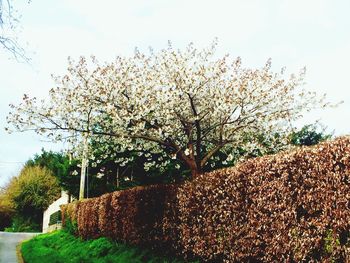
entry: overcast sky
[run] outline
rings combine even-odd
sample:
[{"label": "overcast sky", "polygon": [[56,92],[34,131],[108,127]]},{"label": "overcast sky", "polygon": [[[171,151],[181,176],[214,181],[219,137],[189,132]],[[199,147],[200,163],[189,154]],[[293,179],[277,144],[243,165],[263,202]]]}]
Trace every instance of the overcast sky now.
[{"label": "overcast sky", "polygon": [[145,52],[151,45],[155,50],[165,48],[169,39],[175,47],[182,48],[191,41],[198,47],[208,46],[216,36],[219,40],[218,55],[228,53],[232,58],[240,56],[245,66],[254,67],[261,67],[268,58],[272,58],[273,68],[277,70],[283,66],[287,67],[288,72],[295,72],[306,65],[307,71],[306,80],[308,88],[322,94],[327,92],[329,101],[336,102],[345,101],[339,108],[313,112],[298,123],[299,126],[319,120],[328,127],[329,131],[335,130],[336,135],[350,134],[350,86],[349,82],[350,72],[350,0],[231,0],[225,1],[159,0],[129,1],[101,0],[97,1],[83,0],[33,0],[27,5],[27,1],[17,0],[14,5],[22,16],[21,25],[20,42],[25,45],[29,55],[32,59],[31,64],[19,63],[10,58],[10,54],[0,49],[0,185],[4,184],[10,176],[16,175],[25,161],[36,153],[39,153],[41,148],[59,150],[63,146],[50,144],[33,134],[7,134],[3,128],[6,124],[5,118],[9,110],[8,104],[19,102],[24,93],[34,96],[45,97],[53,84],[50,74],[64,74],[67,64],[67,56],[76,58],[82,55],[96,55],[101,61],[113,59],[117,55],[131,55],[136,46]]}]

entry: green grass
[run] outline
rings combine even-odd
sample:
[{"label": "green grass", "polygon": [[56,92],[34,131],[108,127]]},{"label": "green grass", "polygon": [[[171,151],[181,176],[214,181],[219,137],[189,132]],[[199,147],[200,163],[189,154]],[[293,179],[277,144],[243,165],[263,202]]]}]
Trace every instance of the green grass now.
[{"label": "green grass", "polygon": [[116,243],[105,238],[101,238],[93,240],[84,241],[64,231],[57,231],[51,233],[39,235],[28,241],[23,242],[21,251],[25,262],[28,263],[40,263],[44,262],[57,263],[65,262],[78,263],[110,263],[114,262],[123,263],[136,263],[140,262],[157,263],[178,263],[183,262],[177,259],[171,259],[157,255],[153,252],[149,250]]}]

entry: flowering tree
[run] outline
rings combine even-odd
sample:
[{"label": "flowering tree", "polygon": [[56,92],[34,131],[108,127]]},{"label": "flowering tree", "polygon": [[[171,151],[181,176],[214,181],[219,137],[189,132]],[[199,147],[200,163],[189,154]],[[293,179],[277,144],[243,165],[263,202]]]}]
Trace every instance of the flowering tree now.
[{"label": "flowering tree", "polygon": [[[201,173],[206,163],[220,151],[243,143],[247,146],[257,144],[256,134],[273,134],[277,132],[284,135],[290,127],[290,122],[302,116],[303,112],[319,106],[326,106],[321,98],[303,88],[304,69],[297,75],[285,76],[284,69],[279,73],[272,72],[270,59],[262,68],[252,69],[243,67],[240,58],[230,61],[227,55],[216,59],[214,55],[216,44],[215,42],[210,47],[199,51],[191,44],[184,50],[174,50],[171,45],[157,53],[151,51],[149,55],[136,51],[133,57],[118,57],[111,63],[101,64],[94,58],[88,61],[82,57],[77,63],[70,61],[67,76],[56,77],[57,87],[51,90],[47,101],[38,101],[25,95],[22,103],[16,106],[12,105],[12,111],[8,117],[8,121],[14,129],[19,131],[32,130],[56,140],[67,140],[78,146],[84,134],[106,146],[106,155],[127,149],[160,153],[159,162],[145,163],[146,166],[169,164],[169,157],[178,159],[186,164],[193,176]],[[114,141],[119,149],[108,149],[108,142]],[[126,158],[118,162],[128,162]]]}]

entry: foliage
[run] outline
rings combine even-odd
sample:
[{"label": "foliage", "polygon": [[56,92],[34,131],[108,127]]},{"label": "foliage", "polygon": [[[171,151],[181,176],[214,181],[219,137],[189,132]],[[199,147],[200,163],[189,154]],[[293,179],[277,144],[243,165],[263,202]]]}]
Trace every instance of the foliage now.
[{"label": "foliage", "polygon": [[67,215],[77,221],[79,235],[85,238],[93,238],[101,236],[107,236],[123,242],[146,244],[155,247],[165,245],[165,250],[174,249],[180,254],[188,258],[199,258],[203,261],[220,262],[273,262],[277,261],[296,262],[308,262],[312,261],[323,262],[349,262],[350,210],[347,199],[350,188],[350,137],[343,137],[333,141],[325,142],[313,147],[298,147],[292,151],[251,159],[234,167],[218,170],[198,176],[194,180],[178,185],[143,187],[107,194],[99,198],[90,199],[64,207],[64,211],[71,211]]},{"label": "foliage", "polygon": [[47,169],[51,171],[53,176],[57,178],[60,187],[65,190],[70,194],[76,197],[78,197],[80,177],[74,175],[74,171],[78,171],[78,160],[70,158],[66,154],[59,152],[45,151],[43,148],[41,154],[37,154],[31,159],[26,162],[27,167],[39,166]]},{"label": "foliage", "polygon": [[[72,220],[70,217],[66,216],[65,218],[64,225],[64,230],[71,234],[76,235],[78,232],[78,227],[77,222],[76,220]],[[63,214],[62,217],[63,218],[64,218]]]},{"label": "foliage", "polygon": [[6,189],[6,195],[10,202],[16,214],[17,221],[14,221],[12,229],[16,231],[26,226],[22,223],[28,222],[29,226],[36,226],[34,230],[41,230],[40,226],[42,223],[42,215],[44,210],[55,200],[60,196],[60,189],[56,179],[48,169],[37,166],[25,166],[17,177],[13,177]]},{"label": "foliage", "polygon": [[350,209],[345,201],[347,194],[350,189],[348,178],[350,170],[350,138],[343,138],[328,143],[324,143],[314,148],[301,148],[289,153],[282,153],[272,157],[268,156],[245,162],[236,167],[211,173],[212,176],[204,175],[191,183],[186,183],[184,187],[179,189],[179,200],[181,239],[186,252],[196,254],[208,259],[215,259],[215,255],[220,256],[230,262],[236,261],[245,262],[249,260],[266,262],[281,261],[292,261],[297,262],[314,260],[319,261],[327,261],[330,257],[337,258],[338,262],[345,262],[349,260],[344,259],[347,240],[341,245],[334,243],[334,249],[331,254],[324,250],[324,239],[329,228],[334,230],[333,235],[339,237],[349,230]]},{"label": "foliage", "polygon": [[41,222],[38,222],[39,220],[31,215],[25,215],[15,214],[11,219],[11,226],[4,228],[5,232],[41,232],[42,228],[41,227]]},{"label": "foliage", "polygon": [[[86,197],[93,197],[100,196],[105,193],[111,192],[137,186],[164,183],[182,182],[189,177],[190,172],[183,162],[177,159],[173,159],[169,158],[169,163],[164,167],[153,166],[146,171],[144,163],[151,160],[157,163],[161,155],[146,151],[142,152],[126,150],[122,152],[115,153],[113,158],[109,156],[104,156],[103,148],[96,142],[91,142],[91,150],[95,158],[100,161],[94,164],[94,160],[90,158],[89,162],[95,165],[88,167],[88,179],[86,182]],[[26,166],[36,166],[45,167],[52,171],[53,175],[57,178],[60,186],[74,197],[78,197],[80,184],[78,160],[72,157],[70,159],[66,154],[59,152],[45,151],[43,148],[41,153],[36,155],[26,163]],[[286,148],[287,146],[278,134],[275,134],[273,141],[269,141],[269,136],[263,134],[256,136],[259,140],[254,148],[248,149],[243,147],[231,148],[227,148],[226,151],[218,151],[203,169],[204,173],[215,169],[232,166],[239,160],[243,158],[260,156],[264,154],[272,154]],[[110,150],[119,148],[117,144],[109,143]],[[129,162],[122,164],[117,160],[129,158]],[[246,134],[245,142],[251,139]]]},{"label": "foliage", "polygon": [[[113,158],[109,156],[105,157],[103,151],[107,146],[102,147],[96,142],[92,140],[91,148],[94,158],[100,161],[94,164],[93,158],[88,162],[95,165],[88,167],[88,175],[89,179],[86,183],[87,191],[89,197],[101,196],[102,194],[137,186],[164,183],[180,182],[189,177],[191,171],[186,168],[184,163],[177,159],[168,159],[169,163],[164,167],[153,166],[146,171],[144,165],[145,162],[153,161],[157,162],[161,155],[150,152],[142,152],[126,150],[122,152],[115,153]],[[225,150],[218,151],[208,162],[203,168],[203,172],[209,172],[215,169],[230,167],[243,159],[277,153],[282,150],[288,149],[289,145],[284,141],[283,136],[277,133],[271,136],[261,133],[255,136],[257,140],[256,146],[247,148],[243,146],[252,138],[246,134],[242,146],[234,148],[227,147]],[[78,160],[72,157],[70,159],[66,154],[59,152],[45,151],[43,148],[41,153],[34,156],[31,160],[27,161],[26,166],[33,166],[37,165],[48,168],[58,180],[60,186],[74,197],[78,197],[80,179],[78,175],[80,171],[78,164]],[[300,131],[291,133],[289,142],[293,145],[308,145],[310,141],[314,144],[330,138],[330,135],[324,134],[324,132],[317,132],[318,127],[314,124],[305,126]],[[109,143],[109,150],[121,148],[117,144]],[[129,162],[122,164],[118,160],[129,158]]]},{"label": "foliage", "polygon": [[169,207],[175,200],[176,194],[174,186],[170,185],[156,185],[145,187],[137,187],[130,189],[107,194],[97,198],[88,199],[81,202],[76,202],[62,207],[63,218],[62,222],[65,227],[68,219],[68,223],[77,222],[77,234],[85,239],[92,238],[96,238],[102,236],[109,237],[124,243],[151,246],[151,248],[160,247],[167,247],[170,251],[170,243],[174,236],[168,225],[167,216],[171,217],[175,212]]},{"label": "foliage", "polygon": [[10,226],[11,224],[11,220],[13,216],[14,212],[13,207],[11,201],[6,194],[5,189],[1,189],[0,187],[0,231],[3,231],[5,228]]},{"label": "foliage", "polygon": [[[77,63],[70,60],[67,75],[60,77],[56,77],[57,87],[50,90],[48,101],[43,101],[24,95],[22,104],[11,106],[12,110],[7,119],[11,130],[25,131],[33,130],[56,141],[67,140],[78,152],[82,152],[82,140],[87,136],[91,142],[96,140],[103,148],[104,155],[114,157],[114,153],[135,150],[144,154],[147,160],[144,164],[146,171],[152,167],[166,167],[172,158],[179,159],[193,175],[200,173],[211,158],[220,151],[235,147],[256,148],[259,139],[254,136],[264,132],[272,141],[275,133],[280,133],[283,139],[288,133],[288,122],[301,117],[304,111],[327,105],[313,93],[303,89],[304,70],[296,75],[286,76],[283,70],[279,73],[272,72],[270,60],[260,69],[243,68],[240,57],[230,62],[227,56],[215,58],[216,41],[212,46],[199,51],[191,44],[184,50],[173,49],[171,45],[166,49],[146,55],[138,51],[131,57],[117,57],[113,62],[101,64],[93,57],[90,61],[82,57]],[[147,157],[147,153],[158,154],[157,162]],[[116,161],[125,165],[131,159],[124,157]],[[110,149],[108,143],[115,142],[118,148]]]},{"label": "foliage", "polygon": [[87,263],[111,263],[116,262],[120,263],[139,262],[157,263],[166,262],[170,263],[183,262],[179,260],[167,258],[157,254],[161,254],[150,250],[134,247],[127,245],[113,242],[105,238],[100,238],[95,240],[83,241],[64,231],[57,231],[52,233],[40,235],[22,244],[22,254],[26,263],[40,263],[44,262],[59,263],[69,262],[74,263],[78,263],[82,262]]},{"label": "foliage", "polygon": [[[166,170],[161,170],[155,168],[145,171],[143,163],[147,160],[143,155],[139,155],[134,151],[128,151],[116,153],[115,158],[133,157],[133,161],[123,165],[110,158],[102,159],[103,153],[96,144],[92,144],[92,149],[95,156],[100,159],[100,163],[88,168],[88,179],[86,182],[87,193],[89,197],[100,196],[105,193],[128,188],[140,185],[146,185],[167,182],[174,180],[180,180],[182,177],[178,169],[173,168],[175,164],[166,166]],[[26,163],[26,166],[37,166],[44,167],[50,170],[57,179],[61,187],[74,197],[78,197],[79,193],[80,180],[79,176],[80,170],[77,159],[69,158],[66,154],[59,152],[45,151],[43,148],[41,153],[36,155]],[[149,154],[155,161],[159,156]],[[93,163],[92,159],[89,163]]]},{"label": "foliage", "polygon": [[77,235],[78,231],[77,217],[77,213],[76,213],[78,208],[76,207],[80,204],[76,201],[69,203],[69,205],[65,205],[61,206],[61,210],[62,224],[64,227],[65,231],[66,231],[72,234]]},{"label": "foliage", "polygon": [[18,177],[14,177],[11,181],[8,188],[9,193],[14,203],[14,207],[17,211],[22,212],[30,212],[33,210],[44,210],[58,197],[60,193],[57,181],[49,170],[45,168],[35,166],[33,167],[24,167],[20,173]]},{"label": "foliage", "polygon": [[31,167],[36,166],[45,167],[51,171],[53,175],[59,179],[67,175],[71,166],[69,158],[64,154],[59,152],[45,151],[43,148],[41,154],[37,154],[31,159],[26,162],[26,166],[30,166]]},{"label": "foliage", "polygon": [[[316,124],[308,124],[310,125],[306,125],[299,130],[300,131],[293,132],[291,133],[290,138],[290,143],[293,145],[304,145],[308,146],[315,145],[323,141],[329,140],[332,136],[331,134],[326,134],[325,132],[325,128],[320,127]],[[319,130],[318,132],[319,128],[321,128],[320,132]]]},{"label": "foliage", "polygon": [[[333,233],[332,229],[330,229],[326,231],[324,241],[324,246],[325,252],[331,254],[336,246],[337,247],[339,247],[341,245],[340,242],[340,238],[333,234]],[[335,244],[335,247],[334,246]]]}]

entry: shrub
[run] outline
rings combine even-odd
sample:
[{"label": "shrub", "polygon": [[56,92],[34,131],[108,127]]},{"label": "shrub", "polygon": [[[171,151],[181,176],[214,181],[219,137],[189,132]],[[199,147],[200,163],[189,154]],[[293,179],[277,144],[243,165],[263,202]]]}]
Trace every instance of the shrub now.
[{"label": "shrub", "polygon": [[11,225],[12,219],[14,215],[13,203],[9,196],[6,192],[6,189],[0,187],[0,231],[4,231],[3,230]]},{"label": "shrub", "polygon": [[130,189],[106,194],[98,198],[94,198],[71,204],[62,207],[63,215],[63,226],[71,228],[72,222],[77,221],[77,230],[70,230],[85,239],[92,238],[97,238],[103,236],[131,244],[139,244],[152,247],[166,246],[170,248],[170,243],[174,243],[173,236],[174,231],[172,230],[171,223],[173,219],[174,213],[172,205],[176,198],[176,187],[172,185],[156,185],[145,187],[137,187]]},{"label": "shrub", "polygon": [[[180,185],[161,185],[146,187],[139,187],[106,195],[78,203],[73,210],[78,224],[78,234],[85,238],[95,238],[103,235],[127,243],[170,248],[188,258],[199,258],[203,261],[220,262],[269,262],[284,261],[291,262],[328,261],[345,262],[350,261],[349,253],[350,209],[349,195],[350,191],[350,137],[344,137],[333,141],[325,142],[313,147],[301,147],[289,152],[249,160],[234,167],[203,174],[193,180]],[[66,210],[71,209],[69,204]]]},{"label": "shrub", "polygon": [[7,232],[38,232],[41,230],[40,225],[36,222],[32,220],[34,219],[24,217],[19,215],[16,215],[11,218],[11,224],[10,226],[5,228],[4,231]]},{"label": "shrub", "polygon": [[[12,222],[12,229],[15,231],[22,229],[37,231],[41,231],[42,227],[42,221],[43,211],[55,200],[60,196],[60,189],[57,181],[50,170],[37,166],[24,166],[18,176],[12,178],[6,187],[4,192],[4,196],[10,204],[14,214],[18,222]],[[14,217],[11,221],[15,221]],[[28,226],[24,224],[28,222]]]},{"label": "shrub", "polygon": [[316,124],[310,124],[303,127],[298,131],[292,132],[289,137],[291,145],[304,145],[308,146],[315,145],[323,141],[324,141],[328,140],[332,138],[332,134],[329,134],[325,133],[326,128],[322,127],[323,126],[318,123],[314,123]]},{"label": "shrub", "polygon": [[[348,200],[350,189],[350,138],[342,138],[331,142],[323,143],[316,147],[309,148],[305,147],[289,152],[250,160],[241,164],[236,167],[217,171],[203,175],[191,182],[185,183],[179,190],[178,198],[179,204],[179,216],[180,242],[183,247],[183,253],[198,256],[206,260],[235,262],[260,261],[266,262],[283,261],[308,261],[312,260],[325,261],[332,259],[341,262],[350,260],[346,254],[350,221],[350,204]],[[329,246],[331,239],[332,249],[325,249],[325,245]],[[331,229],[332,238],[328,235]],[[342,243],[335,241],[342,239]]]},{"label": "shrub", "polygon": [[79,205],[79,202],[71,202],[73,203],[69,203],[69,205],[61,205],[61,210],[62,224],[67,232],[68,232],[72,234],[77,234],[78,232],[77,217],[77,213]]}]

